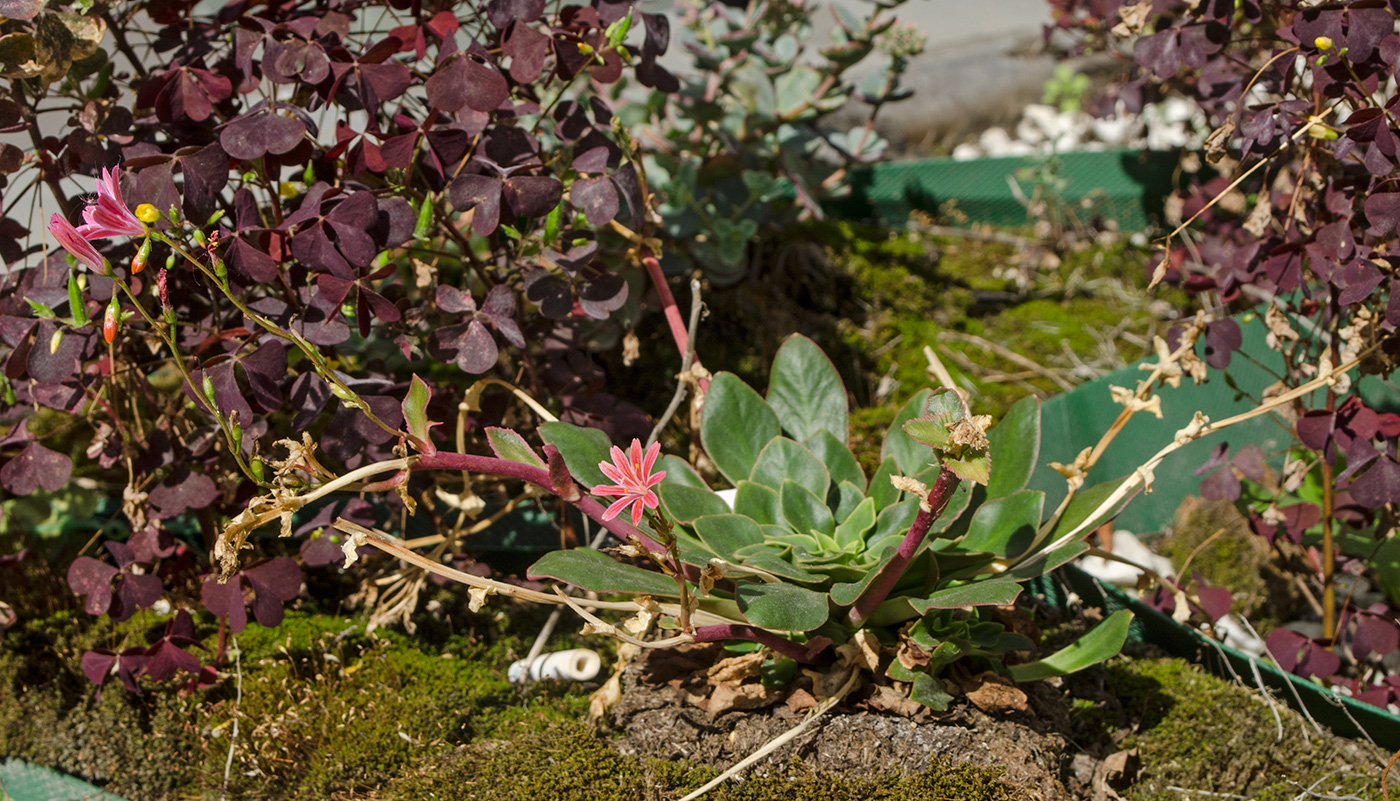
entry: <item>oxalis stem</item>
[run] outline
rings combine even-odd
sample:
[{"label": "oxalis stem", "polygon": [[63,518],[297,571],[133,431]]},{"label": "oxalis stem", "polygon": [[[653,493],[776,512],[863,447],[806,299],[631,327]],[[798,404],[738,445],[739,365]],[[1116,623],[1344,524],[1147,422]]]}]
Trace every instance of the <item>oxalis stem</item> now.
[{"label": "oxalis stem", "polygon": [[916,554],[934,522],[943,512],[961,481],[950,469],[941,468],[938,476],[926,499],[921,500],[920,509],[909,531],[893,557],[880,568],[877,575],[857,599],[849,611],[848,619],[851,624],[859,626],[885,601]]}]

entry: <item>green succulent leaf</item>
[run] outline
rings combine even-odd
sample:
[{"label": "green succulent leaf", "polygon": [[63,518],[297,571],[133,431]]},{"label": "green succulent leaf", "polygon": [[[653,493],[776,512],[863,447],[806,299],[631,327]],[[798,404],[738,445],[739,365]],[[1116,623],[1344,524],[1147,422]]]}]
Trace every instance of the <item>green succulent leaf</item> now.
[{"label": "green succulent leaf", "polygon": [[764,447],[755,463],[749,480],[776,490],[780,489],[785,480],[795,481],[819,498],[825,498],[831,483],[831,477],[824,463],[805,447],[793,440],[780,436],[773,439]]},{"label": "green succulent leaf", "polygon": [[547,469],[547,465],[536,453],[520,434],[511,429],[492,427],[487,427],[486,432],[488,442],[497,457],[505,460]]},{"label": "green succulent leaf", "polygon": [[949,430],[953,423],[968,416],[965,403],[955,391],[947,389],[941,389],[930,393],[922,410],[922,415],[903,422],[901,428],[915,440],[936,449],[947,447],[950,434]]},{"label": "green succulent leaf", "polygon": [[1006,577],[1018,581],[1023,581],[1043,575],[1075,559],[1090,547],[1088,543],[1081,540],[1068,543],[1050,552],[1039,555],[1025,561],[1005,573]]},{"label": "green succulent leaf", "polygon": [[1041,423],[1040,402],[1038,398],[1031,396],[1016,403],[997,424],[988,431],[991,461],[995,466],[986,485],[988,498],[1000,498],[1026,488],[1038,462],[1041,440]]},{"label": "green succulent leaf", "polygon": [[823,430],[817,432],[803,441],[803,445],[819,460],[824,464],[833,482],[849,481],[863,492],[866,488],[866,478],[858,462],[847,446],[829,431]]},{"label": "green succulent leaf", "polygon": [[897,543],[884,546],[879,556],[864,574],[857,581],[838,583],[833,585],[830,592],[832,600],[839,606],[848,606],[855,603],[868,586],[878,575],[880,569],[897,553]]},{"label": "green succulent leaf", "polygon": [[1073,497],[1052,529],[1048,538],[1048,542],[1054,542],[1074,531],[1085,533],[1113,519],[1137,493],[1131,492],[1102,512],[1095,513],[1099,508],[1128,477],[1123,477],[1098,484],[1092,487],[1080,491]]},{"label": "green succulent leaf", "polygon": [[795,531],[803,533],[816,532],[829,536],[833,534],[835,529],[835,518],[823,500],[795,481],[785,480],[779,492],[781,512],[784,522]]},{"label": "green succulent leaf", "polygon": [[848,435],[847,427],[848,405],[844,384],[832,362],[813,341],[802,335],[794,334],[783,343],[773,361],[767,402],[776,413],[783,429],[796,441],[806,441],[820,431],[829,432],[844,446]]},{"label": "green succulent leaf", "polygon": [[778,492],[772,488],[746,480],[738,482],[734,508],[735,512],[750,518],[761,524],[776,524],[781,522],[780,502]]},{"label": "green succulent leaf", "polygon": [[960,551],[986,553],[1005,558],[1020,555],[1032,546],[1043,512],[1045,494],[1040,491],[1024,490],[1002,498],[987,501],[973,515],[967,533],[958,545]]},{"label": "green succulent leaf", "polygon": [[875,499],[877,507],[882,509],[897,501],[901,493],[890,481],[891,476],[901,474],[899,466],[893,457],[883,457],[883,461],[872,477],[867,487],[867,494]]},{"label": "green succulent leaf", "polygon": [[672,484],[663,482],[656,490],[663,505],[672,519],[683,525],[689,525],[697,518],[708,515],[725,515],[731,511],[723,499],[707,488],[697,488],[681,484]]},{"label": "green succulent leaf", "polygon": [[734,484],[749,477],[761,451],[771,440],[780,435],[780,427],[777,416],[760,395],[731,373],[719,373],[712,381],[706,397],[701,427],[701,433],[706,451],[722,474]]},{"label": "green succulent leaf", "polygon": [[598,466],[600,462],[610,461],[609,452],[611,443],[606,434],[599,430],[586,428],[563,422],[552,421],[541,424],[540,431],[543,440],[558,449],[571,473],[588,488],[612,483],[601,471]]},{"label": "green succulent leaf", "polygon": [[751,519],[738,514],[729,514],[725,513],[700,517],[694,520],[693,527],[700,539],[717,555],[727,561],[739,563],[743,558],[735,553],[745,546],[763,543],[764,535],[758,524]]},{"label": "green succulent leaf", "polygon": [[656,466],[656,470],[663,470],[667,473],[664,483],[669,484],[679,484],[704,489],[709,489],[708,485],[688,462],[674,455],[666,454],[659,459]]},{"label": "green succulent leaf", "polygon": [[910,695],[911,699],[936,711],[945,711],[952,700],[942,681],[926,673],[919,673],[914,678]]},{"label": "green succulent leaf", "polygon": [[745,555],[743,562],[745,566],[765,570],[783,578],[801,583],[818,584],[827,581],[824,576],[803,570],[782,557],[779,550],[769,547],[765,547]]},{"label": "green succulent leaf", "polygon": [[738,604],[746,619],[752,624],[766,629],[780,631],[809,631],[825,624],[829,617],[829,606],[827,594],[785,583],[769,583],[744,581],[737,584],[736,591]]},{"label": "green succulent leaf", "polygon": [[864,541],[866,533],[872,529],[876,522],[876,511],[873,499],[865,498],[846,519],[837,526],[835,536],[837,543],[844,548]]},{"label": "green succulent leaf", "polygon": [[[866,499],[862,491],[849,481],[842,481],[836,491],[836,501],[835,518],[838,524],[843,523],[856,508]],[[827,500],[830,506],[830,493]]]},{"label": "green succulent leaf", "polygon": [[1011,678],[1018,682],[1031,681],[1069,674],[1102,662],[1120,652],[1127,638],[1133,614],[1130,610],[1123,609],[1115,613],[1070,645],[1050,656],[1038,661],[1009,667]]},{"label": "green succulent leaf", "polygon": [[533,580],[554,579],[591,591],[605,593],[623,593],[670,597],[677,597],[679,593],[675,581],[665,576],[627,565],[587,547],[548,552],[530,568],[527,575]]},{"label": "green succulent leaf", "polygon": [[[935,455],[930,447],[914,440],[903,428],[904,423],[918,417],[922,412],[926,401],[932,393],[926,389],[916,394],[900,409],[886,434],[881,451],[881,459],[893,458],[900,474],[912,476],[917,474],[934,461]],[[877,489],[874,479],[872,480],[872,495]]]},{"label": "green succulent leaf", "polygon": [[910,605],[918,612],[925,613],[932,609],[950,609],[974,606],[1006,605],[1014,602],[1022,590],[1021,585],[1013,581],[997,579],[974,582],[937,591],[925,598],[910,598]]}]

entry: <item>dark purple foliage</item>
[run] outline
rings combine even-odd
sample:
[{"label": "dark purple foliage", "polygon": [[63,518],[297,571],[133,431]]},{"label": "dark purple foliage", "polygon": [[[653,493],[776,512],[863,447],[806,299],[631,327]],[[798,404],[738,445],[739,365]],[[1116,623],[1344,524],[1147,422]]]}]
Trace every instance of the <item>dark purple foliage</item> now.
[{"label": "dark purple foliage", "polygon": [[295,598],[299,594],[302,581],[301,569],[293,559],[283,557],[270,560],[240,572],[221,585],[217,576],[211,575],[202,583],[201,594],[205,607],[213,614],[228,617],[230,630],[236,633],[242,631],[248,621],[247,606],[252,605],[254,619],[261,625],[271,628],[280,624],[283,616],[283,604]]}]

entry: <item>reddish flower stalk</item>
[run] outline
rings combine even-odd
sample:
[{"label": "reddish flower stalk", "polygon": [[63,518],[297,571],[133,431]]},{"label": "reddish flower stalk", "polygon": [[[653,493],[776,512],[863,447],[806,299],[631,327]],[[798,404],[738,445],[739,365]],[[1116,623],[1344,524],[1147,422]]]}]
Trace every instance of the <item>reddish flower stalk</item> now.
[{"label": "reddish flower stalk", "polygon": [[878,575],[866,588],[849,610],[848,619],[851,624],[860,625],[885,601],[917,553],[932,524],[943,512],[961,481],[950,469],[940,468],[938,476],[925,502],[920,504],[920,509],[909,531],[893,557],[881,567]]},{"label": "reddish flower stalk", "polygon": [[738,624],[721,624],[694,628],[693,635],[695,642],[714,642],[736,640],[755,642],[802,664],[825,664],[831,660],[830,650],[826,647],[814,648],[810,645],[804,645],[782,637],[767,630],[748,625]]},{"label": "reddish flower stalk", "polygon": [[[641,248],[643,263],[655,287],[674,340],[683,359],[690,348],[687,329],[675,299],[670,290],[657,258],[648,247]],[[699,382],[700,392],[707,392],[710,382],[710,378],[701,378]],[[692,359],[692,367],[700,366],[699,354],[693,354]]]}]

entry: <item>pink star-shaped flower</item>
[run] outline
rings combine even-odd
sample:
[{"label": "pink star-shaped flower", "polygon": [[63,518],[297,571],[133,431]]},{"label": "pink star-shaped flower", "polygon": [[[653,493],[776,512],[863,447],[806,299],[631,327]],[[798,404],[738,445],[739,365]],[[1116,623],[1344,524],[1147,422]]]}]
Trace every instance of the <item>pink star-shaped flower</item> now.
[{"label": "pink star-shaped flower", "polygon": [[603,520],[612,520],[630,505],[633,526],[640,524],[645,508],[656,509],[660,502],[653,488],[665,478],[666,471],[659,471],[653,474],[652,470],[660,450],[659,443],[654,443],[643,453],[640,440],[634,438],[628,453],[613,445],[610,451],[612,462],[600,462],[599,467],[606,477],[615,482],[615,485],[599,485],[592,489],[593,494],[618,498],[604,511]]}]

